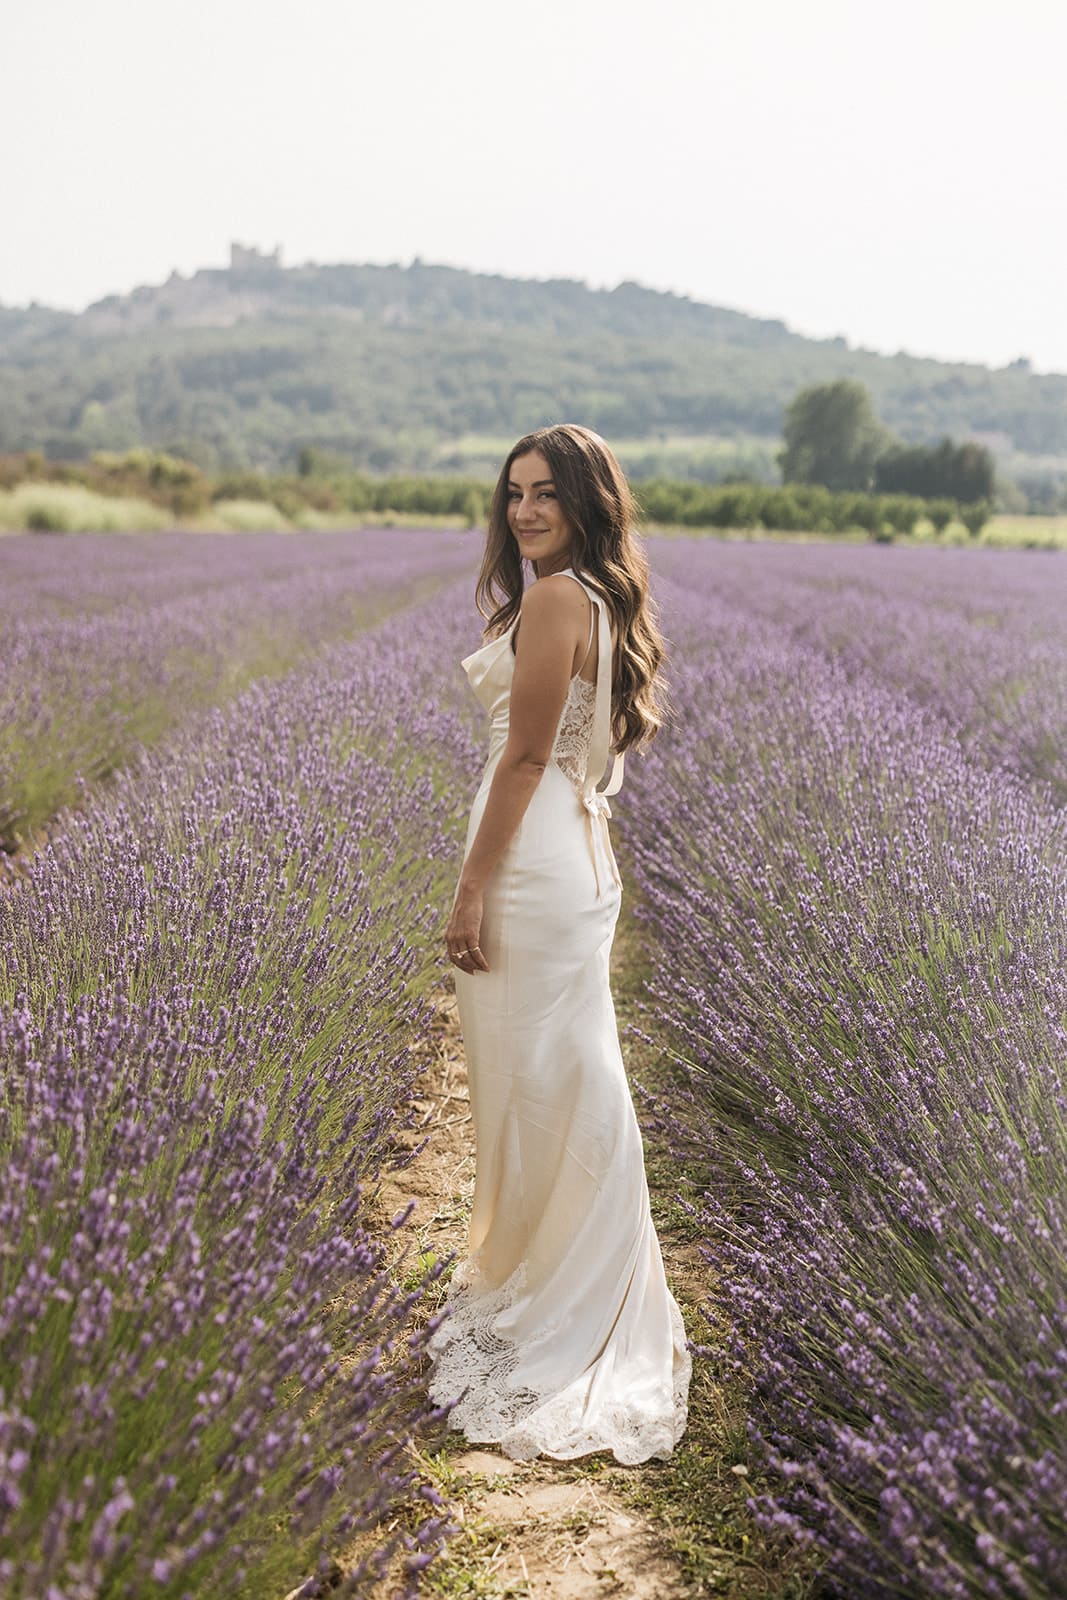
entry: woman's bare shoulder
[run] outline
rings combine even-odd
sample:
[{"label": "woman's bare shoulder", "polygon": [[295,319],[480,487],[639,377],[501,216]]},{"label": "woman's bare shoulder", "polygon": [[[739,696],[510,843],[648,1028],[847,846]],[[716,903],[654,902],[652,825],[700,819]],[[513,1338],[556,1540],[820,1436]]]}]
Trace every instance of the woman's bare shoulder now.
[{"label": "woman's bare shoulder", "polygon": [[521,605],[524,612],[531,610],[536,614],[557,615],[567,610],[584,615],[587,597],[581,583],[567,573],[560,572],[539,577],[525,588],[522,598]]}]

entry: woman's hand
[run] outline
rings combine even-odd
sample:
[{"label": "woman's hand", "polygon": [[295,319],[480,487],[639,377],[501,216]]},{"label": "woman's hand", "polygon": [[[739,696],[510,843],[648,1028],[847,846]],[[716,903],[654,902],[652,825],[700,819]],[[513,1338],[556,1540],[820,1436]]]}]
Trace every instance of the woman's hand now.
[{"label": "woman's hand", "polygon": [[479,970],[489,971],[488,963],[479,946],[483,913],[483,891],[465,884],[461,880],[457,889],[446,934],[446,942],[452,963],[470,975]]}]

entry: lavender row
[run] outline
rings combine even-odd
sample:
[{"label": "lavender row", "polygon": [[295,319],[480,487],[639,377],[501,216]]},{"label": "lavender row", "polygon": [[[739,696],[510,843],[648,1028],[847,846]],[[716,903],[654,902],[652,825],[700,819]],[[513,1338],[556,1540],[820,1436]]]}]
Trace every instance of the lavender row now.
[{"label": "lavender row", "polygon": [[94,784],[126,763],[140,744],[150,744],[194,708],[224,701],[259,676],[282,673],[323,644],[355,635],[398,606],[426,596],[473,561],[468,538],[450,532],[378,529],[342,534],[217,536],[205,535],[22,537],[0,540],[0,847],[10,851],[63,806],[76,802],[83,783]]},{"label": "lavender row", "polygon": [[1007,551],[729,545],[714,541],[658,540],[654,542],[656,571],[701,593],[713,594],[838,662],[856,679],[869,675],[937,715],[970,753],[1046,785],[1060,804],[1067,799],[1067,565],[1059,556]]},{"label": "lavender row", "polygon": [[678,724],[635,766],[619,821],[650,946],[649,1029],[677,1083],[652,1106],[651,1126],[698,1181],[697,1216],[717,1288],[708,1309],[716,1344],[728,1323],[730,1360],[753,1381],[752,1437],[781,1487],[753,1504],[762,1525],[818,1547],[828,1575],[850,1596],[914,1595],[993,1600],[1067,1592],[1067,1207],[1061,1174],[1067,1169],[1067,822],[1061,809],[1014,775],[968,757],[937,712],[752,615],[747,607],[661,582],[664,624],[673,642]]},{"label": "lavender row", "polygon": [[454,656],[471,647],[467,581],[453,604],[417,606],[284,681],[256,685],[228,708],[196,717],[76,816],[0,894],[0,1156],[4,1252],[0,1257],[0,1585],[6,1596],[277,1595],[337,1557],[348,1575],[336,1593],[360,1593],[389,1559],[402,1559],[411,1589],[449,1531],[432,1491],[406,1463],[405,1442],[443,1417],[425,1398],[425,1344],[437,1321],[419,1327],[415,1311],[439,1265],[403,1294],[392,1286],[362,1198],[385,1164],[403,1164],[395,1134],[409,1123],[428,988],[441,977],[441,921],[452,879],[466,780],[478,759],[468,723],[426,691],[439,675],[443,644]]}]

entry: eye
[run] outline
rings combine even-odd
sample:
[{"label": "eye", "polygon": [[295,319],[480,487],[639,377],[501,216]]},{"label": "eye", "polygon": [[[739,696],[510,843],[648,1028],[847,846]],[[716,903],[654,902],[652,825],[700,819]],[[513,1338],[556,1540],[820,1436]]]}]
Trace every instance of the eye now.
[{"label": "eye", "polygon": [[542,497],[552,498],[556,498],[554,491],[549,490],[545,490],[541,491]]}]

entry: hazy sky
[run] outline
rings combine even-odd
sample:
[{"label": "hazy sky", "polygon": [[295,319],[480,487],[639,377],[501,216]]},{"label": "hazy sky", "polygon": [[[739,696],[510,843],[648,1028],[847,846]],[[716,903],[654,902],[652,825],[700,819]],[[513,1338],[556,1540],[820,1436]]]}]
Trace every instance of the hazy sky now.
[{"label": "hazy sky", "polygon": [[872,347],[1002,364],[1024,354],[1040,369],[1067,371],[1067,4],[1060,0],[544,0],[535,6],[492,0],[227,0],[168,7],[145,0],[9,0],[0,73],[0,148],[5,153],[0,222],[0,303],[80,307],[106,294],[227,261],[230,240],[282,249],[284,263],[431,260],[527,277],[568,276],[607,286],[626,278],[785,321],[796,330]]}]

